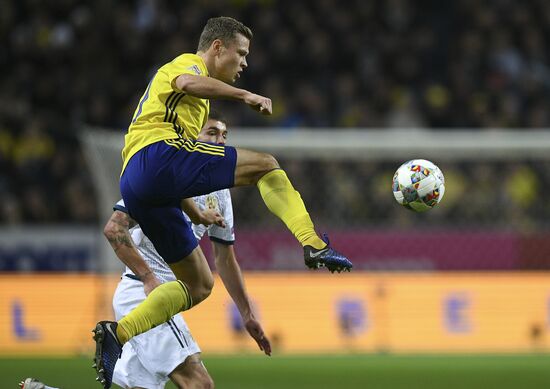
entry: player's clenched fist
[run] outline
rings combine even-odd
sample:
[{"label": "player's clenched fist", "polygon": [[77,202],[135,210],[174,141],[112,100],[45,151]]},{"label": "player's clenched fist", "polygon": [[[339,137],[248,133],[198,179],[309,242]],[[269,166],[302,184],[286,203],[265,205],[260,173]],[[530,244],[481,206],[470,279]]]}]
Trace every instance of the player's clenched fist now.
[{"label": "player's clenched fist", "polygon": [[244,102],[250,106],[253,109],[265,115],[272,115],[272,103],[271,99],[253,93],[249,93],[244,97]]}]

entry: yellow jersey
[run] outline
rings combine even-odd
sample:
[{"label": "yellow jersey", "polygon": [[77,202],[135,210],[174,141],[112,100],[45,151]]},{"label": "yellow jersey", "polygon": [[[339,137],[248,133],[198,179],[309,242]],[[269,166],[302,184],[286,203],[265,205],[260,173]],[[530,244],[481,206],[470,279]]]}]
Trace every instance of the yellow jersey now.
[{"label": "yellow jersey", "polygon": [[159,68],[151,80],[139,102],[125,137],[125,143],[122,153],[123,164],[122,173],[133,154],[146,146],[159,141],[173,139],[187,139],[196,140],[199,133],[208,118],[210,104],[209,100],[187,95],[177,88],[175,82],[177,77],[182,74],[190,74],[204,76],[208,76],[208,71],[202,58],[195,54],[183,54]]}]

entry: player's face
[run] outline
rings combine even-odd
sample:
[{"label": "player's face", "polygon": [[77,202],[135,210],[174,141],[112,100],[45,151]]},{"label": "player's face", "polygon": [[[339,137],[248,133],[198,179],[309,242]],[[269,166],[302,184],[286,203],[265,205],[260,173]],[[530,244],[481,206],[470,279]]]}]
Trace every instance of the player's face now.
[{"label": "player's face", "polygon": [[240,73],[248,66],[247,64],[246,57],[249,52],[249,46],[250,42],[247,38],[240,34],[237,34],[235,38],[227,43],[227,46],[222,44],[219,49],[219,53],[217,57],[216,68],[216,73],[215,77],[227,83],[233,83],[240,77]]},{"label": "player's face", "polygon": [[225,123],[212,119],[208,119],[205,125],[202,129],[198,135],[197,140],[201,141],[219,144],[225,144],[226,142],[228,131]]}]

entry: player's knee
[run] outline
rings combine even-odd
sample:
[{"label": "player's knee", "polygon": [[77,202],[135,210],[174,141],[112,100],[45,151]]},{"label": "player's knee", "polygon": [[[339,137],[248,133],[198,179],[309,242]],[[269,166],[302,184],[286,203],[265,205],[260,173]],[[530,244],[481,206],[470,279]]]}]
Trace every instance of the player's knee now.
[{"label": "player's knee", "polygon": [[214,382],[212,378],[207,374],[203,374],[200,379],[199,386],[202,389],[214,389]]},{"label": "player's knee", "polygon": [[261,154],[257,162],[257,170],[255,175],[252,182],[257,183],[259,179],[269,172],[280,167],[280,166],[276,158],[269,154]]},{"label": "player's knee", "polygon": [[214,284],[214,280],[212,276],[206,277],[198,284],[193,288],[192,287],[191,293],[194,305],[198,304],[204,300],[209,297],[213,288]]},{"label": "player's knee", "polygon": [[262,163],[264,173],[266,173],[272,170],[279,168],[280,166],[278,162],[275,157],[269,154],[263,154]]},{"label": "player's knee", "polygon": [[180,389],[188,388],[190,387],[200,389],[213,389],[215,385],[213,380],[200,360],[195,355],[191,355],[185,363],[177,367],[170,376],[171,380]]},{"label": "player's knee", "polygon": [[192,377],[189,383],[188,381],[182,383],[176,382],[178,389],[185,389],[191,386],[198,389],[214,389],[215,385],[213,379],[207,374],[200,374]]},{"label": "player's knee", "polygon": [[209,277],[204,277],[201,289],[202,289],[202,293],[204,297],[203,299],[205,299],[210,295],[212,290],[214,286],[214,278],[212,274],[211,273],[207,276]]},{"label": "player's knee", "polygon": [[204,285],[197,291],[196,301],[194,298],[194,302],[198,302],[196,303],[203,301],[210,296],[210,295],[212,291],[212,286]]}]

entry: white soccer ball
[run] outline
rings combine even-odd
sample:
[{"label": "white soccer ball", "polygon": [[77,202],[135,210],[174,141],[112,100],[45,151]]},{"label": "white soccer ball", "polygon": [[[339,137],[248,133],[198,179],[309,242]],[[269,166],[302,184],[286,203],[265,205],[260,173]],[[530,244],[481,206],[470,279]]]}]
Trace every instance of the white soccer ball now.
[{"label": "white soccer ball", "polygon": [[433,163],[427,160],[419,159],[415,159],[406,162],[400,166],[394,174],[392,188],[394,196],[398,203],[411,210],[418,212],[423,212],[428,210],[439,204],[444,195],[445,189],[445,180],[442,171]]}]

